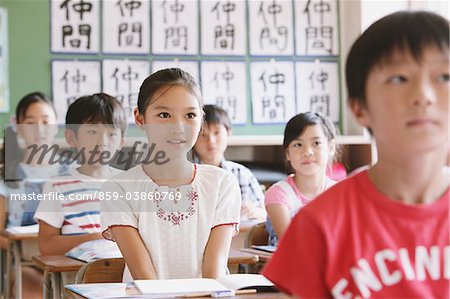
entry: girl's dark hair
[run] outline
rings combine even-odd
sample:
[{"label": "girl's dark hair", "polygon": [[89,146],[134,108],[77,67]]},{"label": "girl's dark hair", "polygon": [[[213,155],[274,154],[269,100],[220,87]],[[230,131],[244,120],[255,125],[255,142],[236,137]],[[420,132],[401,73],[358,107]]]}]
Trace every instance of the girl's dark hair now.
[{"label": "girl's dark hair", "polygon": [[[23,178],[19,178],[18,167],[23,158],[23,153],[19,145],[17,137],[17,133],[12,126],[7,126],[5,133],[3,153],[5,166],[4,165],[3,178],[7,186],[13,189],[18,188],[18,182]],[[56,111],[52,101],[44,94],[40,92],[33,92],[24,96],[17,105],[15,113],[16,123],[20,124],[23,120],[29,107],[36,103],[46,103],[52,108],[56,117]],[[8,155],[8,161],[6,161],[6,147],[8,147],[8,151],[15,154],[12,155]]]},{"label": "girl's dark hair", "polygon": [[448,55],[449,45],[449,22],[444,18],[434,13],[422,11],[401,11],[386,16],[371,25],[356,41],[353,45],[348,55],[346,65],[346,83],[349,97],[349,101],[355,101],[365,105],[366,103],[366,84],[369,74],[373,68],[384,60],[388,59],[394,50],[409,50],[414,59],[419,61],[425,49],[431,46],[435,46],[439,49],[446,55]]},{"label": "girl's dark hair", "polygon": [[[160,70],[152,74],[144,80],[140,88],[137,106],[140,114],[144,115],[146,109],[151,103],[158,99],[152,99],[156,92],[163,88],[167,89],[173,86],[183,86],[192,94],[198,99],[201,108],[202,105],[201,94],[199,88],[195,80],[189,73],[182,70],[178,68],[168,68],[166,69]],[[158,96],[161,96],[167,90],[165,90]]]},{"label": "girl's dark hair", "polygon": [[124,108],[117,99],[105,93],[99,93],[91,95],[85,96],[79,98],[68,107],[65,121],[66,123],[66,127],[77,133],[80,124],[108,124],[120,129],[123,137],[127,127],[127,119]]},{"label": "girl's dark hair", "polygon": [[283,148],[285,150],[287,150],[291,142],[299,137],[305,131],[307,127],[315,125],[320,125],[322,128],[324,133],[327,138],[328,142],[330,142],[335,139],[337,134],[335,127],[331,121],[327,118],[318,113],[308,112],[298,114],[290,119],[286,125],[284,133]]}]

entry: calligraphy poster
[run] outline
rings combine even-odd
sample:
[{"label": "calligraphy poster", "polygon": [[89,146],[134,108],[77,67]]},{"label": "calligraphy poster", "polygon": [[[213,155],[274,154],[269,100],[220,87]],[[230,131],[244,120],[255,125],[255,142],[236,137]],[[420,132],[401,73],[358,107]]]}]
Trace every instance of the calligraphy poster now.
[{"label": "calligraphy poster", "polygon": [[187,72],[191,75],[192,75],[196,82],[200,82],[199,79],[199,65],[197,61],[190,61],[170,60],[154,60],[152,63],[152,73],[162,69],[176,67],[174,68],[179,68]]},{"label": "calligraphy poster", "polygon": [[149,19],[150,9],[149,4],[149,0],[118,0],[110,1],[103,1],[102,9],[103,11],[103,52],[117,54],[148,54],[150,46]]},{"label": "calligraphy poster", "polygon": [[0,113],[9,112],[9,93],[8,70],[8,32],[7,23],[8,25],[7,16],[7,12],[4,8],[0,8]]},{"label": "calligraphy poster", "polygon": [[150,68],[148,61],[124,60],[103,60],[102,71],[103,92],[107,93],[117,98],[121,103],[127,113],[127,118],[129,123],[134,123],[134,116],[133,111],[137,104],[139,89],[144,79],[148,77]]},{"label": "calligraphy poster", "polygon": [[295,3],[296,50],[298,55],[303,56],[334,56],[338,55],[338,41],[339,37],[337,17],[337,0],[298,0],[293,2]]},{"label": "calligraphy poster", "polygon": [[291,0],[261,0],[259,1],[253,0],[248,2],[249,6],[249,25],[250,55],[294,55],[293,38],[293,9]]},{"label": "calligraphy poster", "polygon": [[253,118],[253,123],[258,124],[286,123],[290,118],[296,114],[295,93],[294,66],[292,62],[278,62],[252,62],[250,67],[251,73],[252,106]]},{"label": "calligraphy poster", "polygon": [[54,60],[52,63],[52,97],[55,104],[57,115],[58,124],[64,124],[68,106],[80,96],[87,95],[100,92],[101,88],[100,67],[100,62],[96,61],[70,61]]},{"label": "calligraphy poster", "polygon": [[247,121],[247,84],[246,67],[245,62],[233,62],[203,61],[201,64],[202,86],[202,91],[204,104],[213,104],[221,107],[226,110],[230,119],[233,124],[245,124]]},{"label": "calligraphy poster", "polygon": [[338,62],[322,62],[318,63],[314,62],[296,62],[297,94],[297,105],[299,113],[309,111],[321,113],[329,117],[333,122],[337,123],[339,120],[339,98]]},{"label": "calligraphy poster", "polygon": [[152,0],[152,54],[175,55],[197,55],[198,53],[198,3],[196,0]]},{"label": "calligraphy poster", "polygon": [[245,55],[246,51],[246,33],[247,31],[245,17],[245,1],[239,0],[201,0],[201,52],[205,55]]},{"label": "calligraphy poster", "polygon": [[99,53],[99,0],[51,0],[51,51],[61,53]]}]

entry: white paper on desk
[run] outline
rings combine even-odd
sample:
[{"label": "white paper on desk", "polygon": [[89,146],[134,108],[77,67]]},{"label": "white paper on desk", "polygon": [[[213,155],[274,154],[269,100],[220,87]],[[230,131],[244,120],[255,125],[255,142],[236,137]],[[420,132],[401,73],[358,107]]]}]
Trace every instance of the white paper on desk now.
[{"label": "white paper on desk", "polygon": [[136,286],[141,292],[142,294],[149,295],[163,295],[174,296],[187,294],[192,293],[209,293],[215,291],[223,291],[230,290],[217,281],[213,279],[206,279],[201,278],[197,279],[179,279],[157,280],[135,280],[134,282]]},{"label": "white paper on desk", "polygon": [[257,289],[258,292],[269,291],[270,288],[274,288],[274,284],[263,276],[259,274],[232,274],[228,275],[222,276],[216,280],[228,288],[234,290],[253,289]]},{"label": "white paper on desk", "polygon": [[35,225],[21,226],[15,226],[6,228],[6,231],[12,234],[29,234],[38,233],[39,229],[39,224],[33,224]]},{"label": "white paper on desk", "polygon": [[[73,292],[78,294],[86,298],[106,299],[109,298],[143,298],[144,296],[139,294],[137,290],[132,286],[132,283],[100,283],[98,284],[78,284],[66,285],[65,287]],[[146,295],[145,298],[149,298]]]}]

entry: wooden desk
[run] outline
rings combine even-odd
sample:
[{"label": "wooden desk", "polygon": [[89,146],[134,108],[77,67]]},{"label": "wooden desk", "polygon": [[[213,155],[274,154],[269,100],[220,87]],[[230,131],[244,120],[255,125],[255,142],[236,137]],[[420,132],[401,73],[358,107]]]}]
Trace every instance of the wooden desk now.
[{"label": "wooden desk", "polygon": [[[34,264],[45,272],[70,272],[77,271],[86,263],[63,255],[57,255],[55,256],[33,256],[32,260]],[[231,248],[228,260],[228,265],[245,264],[256,264],[259,260],[258,255],[250,253],[232,249]]]},{"label": "wooden desk", "polygon": [[265,251],[255,249],[251,248],[242,248],[238,250],[240,251],[252,254],[257,255],[259,259],[259,261],[264,262],[266,262],[272,258],[273,253]]},{"label": "wooden desk", "polygon": [[[44,284],[50,285],[55,284],[60,286],[62,282],[53,281],[52,277],[49,273],[76,272],[87,263],[62,255],[58,255],[56,256],[35,256],[31,259],[35,265],[44,271],[44,277],[45,281]],[[228,262],[229,265],[242,264],[256,264],[259,260],[257,255],[236,250],[231,249],[230,252]]]},{"label": "wooden desk", "polygon": [[77,271],[86,263],[63,255],[56,255],[54,256],[33,256],[32,260],[34,264],[45,272],[70,272]]},{"label": "wooden desk", "polygon": [[[230,297],[225,298],[246,299],[290,299],[291,297],[285,294],[278,292],[274,293],[261,293],[241,295],[238,295]],[[123,297],[126,293],[130,296],[134,294],[140,294],[136,288],[133,283],[129,283],[127,288],[127,284],[123,282],[123,292],[117,292],[117,296]],[[68,298],[77,299],[81,299],[85,297],[65,288]],[[193,297],[198,298],[204,299],[209,297]],[[129,291],[125,291],[126,287]],[[103,284],[106,286],[109,284]]]},{"label": "wooden desk", "polygon": [[15,285],[15,294],[16,298],[22,298],[22,262],[21,251],[20,246],[22,241],[27,240],[37,240],[38,233],[17,234],[11,233],[7,231],[2,231],[1,234],[6,237],[9,241],[9,247],[7,251],[6,264],[6,272],[7,272],[4,291],[4,298],[11,298],[10,289],[11,283],[10,278],[10,274],[12,270],[12,260],[14,259]]}]

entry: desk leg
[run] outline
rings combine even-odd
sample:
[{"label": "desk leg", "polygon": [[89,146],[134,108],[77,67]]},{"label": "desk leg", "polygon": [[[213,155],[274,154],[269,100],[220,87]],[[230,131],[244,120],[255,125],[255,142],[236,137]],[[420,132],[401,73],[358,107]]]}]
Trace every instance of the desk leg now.
[{"label": "desk leg", "polygon": [[12,263],[12,242],[9,242],[9,247],[7,251],[6,260],[6,276],[5,280],[4,297],[5,299],[9,299],[11,296],[11,283]]},{"label": "desk leg", "polygon": [[22,297],[22,267],[20,249],[20,241],[16,241],[14,242],[13,243],[14,249],[13,253],[14,253],[15,276],[15,290],[16,290],[15,294],[15,298],[21,299]]}]

